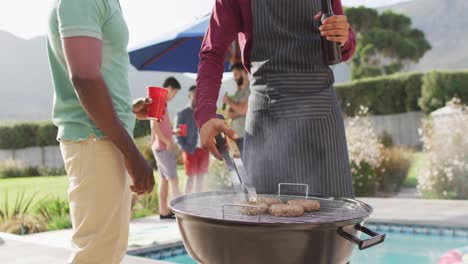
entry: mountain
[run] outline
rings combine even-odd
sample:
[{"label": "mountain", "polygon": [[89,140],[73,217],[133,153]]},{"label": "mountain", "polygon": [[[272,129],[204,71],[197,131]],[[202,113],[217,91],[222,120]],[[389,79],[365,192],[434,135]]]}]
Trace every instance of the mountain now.
[{"label": "mountain", "polygon": [[[53,91],[48,64],[45,37],[40,37],[28,40],[20,39],[9,33],[0,31],[0,120],[50,120]],[[434,69],[457,69],[468,68],[468,50],[465,46],[468,41],[468,36],[465,32],[468,27],[468,19],[464,18],[468,11],[468,0],[414,0],[378,9],[379,11],[390,10],[410,16],[414,26],[424,31],[433,48],[422,58],[420,62],[412,67],[411,71],[428,71]],[[195,80],[181,74],[146,72],[138,72],[132,66],[129,70],[129,79],[133,97],[140,97],[145,95],[145,87],[149,85],[160,85],[167,76],[176,76],[184,88],[169,106],[171,114],[185,106],[187,99],[187,90],[189,86],[194,84]],[[350,70],[348,64],[343,64],[334,68],[336,82],[348,82]],[[235,86],[234,81],[228,81],[223,84],[223,90],[233,91]]]},{"label": "mountain", "polygon": [[[468,19],[465,17],[468,12],[468,0],[412,0],[414,1],[405,2],[377,9],[380,13],[390,9],[394,12],[403,14],[411,18],[413,27],[421,29],[425,34],[432,47],[418,63],[410,67],[410,71],[430,71],[436,69],[464,69],[468,68],[468,50],[466,46],[468,42],[468,34],[465,33],[468,26]],[[335,72],[339,72],[336,79],[337,82],[344,82],[349,81],[350,68],[348,64],[343,64],[335,67]],[[343,76],[349,77],[343,80]]]},{"label": "mountain", "polygon": [[457,69],[468,68],[468,50],[466,46],[468,42],[468,35],[466,31],[468,27],[468,19],[465,17],[468,12],[468,0],[414,0],[416,1],[407,2],[391,6],[381,9],[381,11],[389,9],[397,13],[401,13],[411,17],[413,26],[420,29],[425,32],[427,38],[431,44],[432,49],[411,69],[417,71],[429,71],[435,69]]},{"label": "mountain", "polygon": [[[47,57],[46,37],[40,37],[28,40],[19,38],[7,32],[0,32],[0,120],[49,120],[51,117],[53,94],[53,89]],[[172,76],[176,77],[182,85],[182,89],[173,101],[169,105],[169,110],[171,115],[185,106],[188,101],[188,88],[195,84],[195,80],[182,74],[155,72],[140,72],[131,66],[129,69],[129,81],[133,98],[142,97],[147,93],[145,87],[152,85],[161,85],[166,77]],[[226,81],[222,87],[222,93],[225,91],[234,91],[235,87],[234,81]]]}]

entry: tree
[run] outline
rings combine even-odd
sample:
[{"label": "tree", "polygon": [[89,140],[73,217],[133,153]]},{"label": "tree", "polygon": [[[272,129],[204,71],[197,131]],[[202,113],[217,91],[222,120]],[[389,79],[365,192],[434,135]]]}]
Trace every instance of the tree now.
[{"label": "tree", "polygon": [[356,54],[351,62],[351,79],[356,79],[390,74],[398,72],[405,68],[409,67],[412,63],[417,63],[431,47],[425,36],[424,32],[418,29],[412,28],[411,19],[404,15],[395,13],[391,11],[386,11],[379,15],[376,10],[360,6],[362,7],[350,8],[346,8],[346,14],[351,25],[356,34],[357,41]]}]

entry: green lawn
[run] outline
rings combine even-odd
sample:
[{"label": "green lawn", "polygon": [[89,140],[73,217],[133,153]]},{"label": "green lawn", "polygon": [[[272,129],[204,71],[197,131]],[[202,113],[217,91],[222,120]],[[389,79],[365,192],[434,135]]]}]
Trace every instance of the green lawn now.
[{"label": "green lawn", "polygon": [[0,179],[0,204],[4,203],[6,194],[8,194],[8,198],[10,207],[14,205],[15,200],[18,195],[24,192],[26,197],[30,197],[35,194],[35,202],[42,198],[48,195],[54,196],[58,196],[66,200],[67,194],[67,190],[68,184],[66,176],[52,176],[50,177],[26,177],[12,178]]},{"label": "green lawn", "polygon": [[418,152],[414,154],[413,153],[412,163],[410,168],[408,172],[408,175],[403,185],[403,187],[408,188],[413,188],[417,186],[418,182],[417,177],[418,175],[418,171],[424,166],[425,166],[426,160],[426,156],[424,153]]},{"label": "green lawn", "polygon": [[[5,200],[5,195],[8,194],[8,199],[10,208],[14,205],[16,197],[23,192],[25,193],[25,197],[35,196],[34,200],[37,201],[46,196],[58,196],[64,199],[67,199],[67,194],[68,182],[66,176],[53,176],[49,177],[29,177],[7,178],[0,178],[0,204],[2,206]],[[178,174],[181,188],[183,188],[183,184],[185,179],[185,173],[182,166],[178,166]],[[159,173],[156,171],[154,172],[157,184],[159,181]]]}]

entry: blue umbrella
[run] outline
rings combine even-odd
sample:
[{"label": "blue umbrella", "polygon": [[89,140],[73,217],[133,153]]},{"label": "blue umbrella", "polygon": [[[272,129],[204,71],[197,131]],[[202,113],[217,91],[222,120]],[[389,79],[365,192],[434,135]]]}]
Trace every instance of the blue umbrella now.
[{"label": "blue umbrella", "polygon": [[[190,73],[195,73],[198,71],[199,57],[199,53],[204,36],[210,20],[210,14],[198,20],[192,25],[180,31],[165,35],[152,42],[142,45],[129,51],[130,59],[131,64],[139,70]],[[225,71],[229,71],[229,62],[225,61]],[[232,48],[229,50],[237,50]]]}]

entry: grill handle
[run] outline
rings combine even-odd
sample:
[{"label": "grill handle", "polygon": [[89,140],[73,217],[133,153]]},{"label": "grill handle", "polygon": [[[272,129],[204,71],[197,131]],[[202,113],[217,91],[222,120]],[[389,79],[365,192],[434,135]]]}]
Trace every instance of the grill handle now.
[{"label": "grill handle", "polygon": [[361,231],[366,234],[370,236],[370,238],[365,240],[361,240],[361,239],[355,236],[344,231],[342,227],[338,228],[337,231],[339,235],[358,246],[360,250],[363,250],[384,242],[385,237],[386,235],[385,233],[381,234],[379,234],[357,223],[354,227],[357,231]]}]

